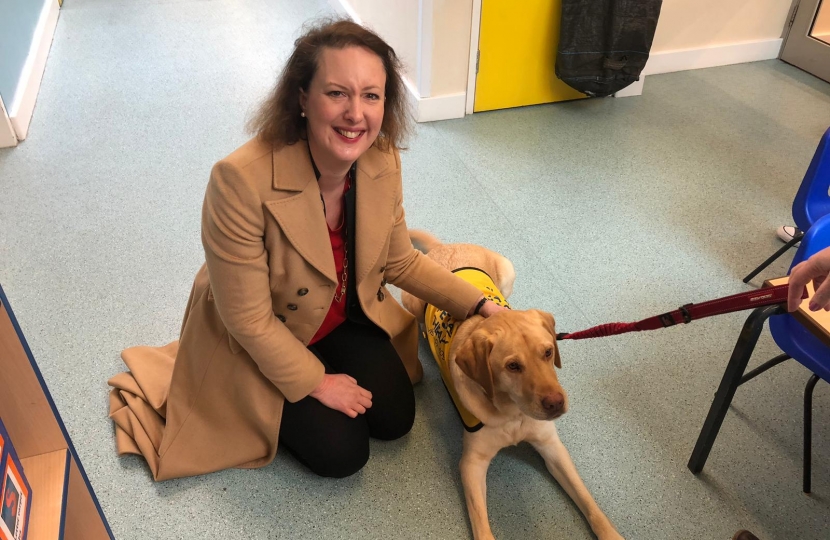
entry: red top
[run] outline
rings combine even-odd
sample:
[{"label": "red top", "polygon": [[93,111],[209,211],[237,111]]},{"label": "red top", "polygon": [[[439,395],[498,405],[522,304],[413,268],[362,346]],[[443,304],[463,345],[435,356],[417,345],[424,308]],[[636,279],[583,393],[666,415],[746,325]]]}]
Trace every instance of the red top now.
[{"label": "red top", "polygon": [[[337,229],[333,230],[327,226],[335,264],[336,274],[338,282],[335,286],[335,296],[338,296],[341,289],[344,261],[346,254],[346,240],[347,228],[345,225],[345,194],[348,190],[351,182],[347,179],[344,189],[343,214],[343,221]],[[310,345],[320,340],[331,332],[338,326],[346,320],[346,294],[343,295],[339,302],[333,299],[326,317],[317,332],[309,342]]]}]

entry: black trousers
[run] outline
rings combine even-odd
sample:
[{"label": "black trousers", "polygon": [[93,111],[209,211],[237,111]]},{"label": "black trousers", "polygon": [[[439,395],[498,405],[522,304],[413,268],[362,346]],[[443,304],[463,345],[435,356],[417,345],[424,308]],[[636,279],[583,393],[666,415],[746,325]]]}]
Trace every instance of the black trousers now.
[{"label": "black trousers", "polygon": [[314,398],[309,396],[294,403],[285,402],[279,435],[280,443],[307,467],[320,476],[340,478],[354,474],[365,465],[369,457],[369,439],[394,440],[409,432],[414,422],[415,404],[413,388],[402,362],[386,334],[376,326],[357,323],[347,320],[328,335],[308,348],[325,364],[327,373],[343,373],[352,376],[359,385],[372,393],[372,407],[364,414],[353,418],[327,407]]}]

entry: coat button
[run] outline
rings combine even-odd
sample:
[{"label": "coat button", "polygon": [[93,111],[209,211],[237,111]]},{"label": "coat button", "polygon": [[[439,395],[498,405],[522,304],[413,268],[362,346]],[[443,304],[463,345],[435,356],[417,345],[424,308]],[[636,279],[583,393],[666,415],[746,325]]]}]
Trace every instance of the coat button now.
[{"label": "coat button", "polygon": [[298,290],[297,293],[300,296],[304,296],[308,294],[309,290],[306,288],[302,288]]},{"label": "coat button", "polygon": [[281,314],[277,315],[277,317],[280,321],[284,323],[286,322],[286,318],[282,315]]},{"label": "coat button", "polygon": [[379,301],[383,301],[385,299],[385,295],[382,289],[379,289],[377,293],[377,297]]},{"label": "coat button", "polygon": [[292,303],[287,305],[287,308],[292,311],[296,311],[298,308],[298,306],[297,305]]}]

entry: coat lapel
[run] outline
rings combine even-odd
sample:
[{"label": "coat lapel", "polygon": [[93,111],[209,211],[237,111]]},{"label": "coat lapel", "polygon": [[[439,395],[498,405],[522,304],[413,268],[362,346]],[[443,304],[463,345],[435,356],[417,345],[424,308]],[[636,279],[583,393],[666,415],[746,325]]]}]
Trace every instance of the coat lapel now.
[{"label": "coat lapel", "polygon": [[[285,196],[264,203],[279,224],[285,235],[302,257],[334,283],[337,279],[320,193],[305,143],[299,142],[273,152],[273,190],[287,192]],[[397,169],[390,167],[388,155],[372,147],[358,159],[356,186],[356,281],[358,286],[374,265],[383,249],[394,221],[396,182],[383,180]]]},{"label": "coat lapel", "polygon": [[388,175],[396,170],[390,167],[387,156],[372,146],[358,161],[356,184],[356,282],[358,286],[375,264],[385,244],[393,225],[395,205],[396,182],[389,181]]},{"label": "coat lapel", "polygon": [[264,203],[279,224],[284,234],[301,256],[333,283],[337,282],[333,256],[320,194],[308,153],[308,149],[304,141],[273,151],[272,186],[274,190],[286,192],[284,197],[268,201]]}]

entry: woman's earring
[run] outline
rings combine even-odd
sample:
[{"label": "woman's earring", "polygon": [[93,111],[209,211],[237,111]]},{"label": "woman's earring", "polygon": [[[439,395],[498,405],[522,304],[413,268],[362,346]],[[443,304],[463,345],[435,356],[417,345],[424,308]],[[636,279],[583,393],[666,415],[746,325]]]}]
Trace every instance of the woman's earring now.
[{"label": "woman's earring", "polygon": [[301,111],[301,117],[305,118],[306,116],[305,112],[303,111]]}]

